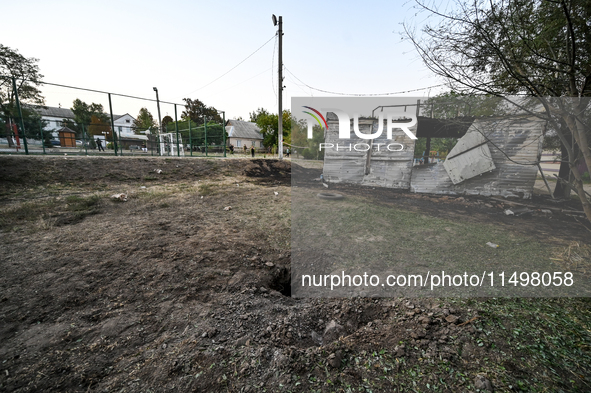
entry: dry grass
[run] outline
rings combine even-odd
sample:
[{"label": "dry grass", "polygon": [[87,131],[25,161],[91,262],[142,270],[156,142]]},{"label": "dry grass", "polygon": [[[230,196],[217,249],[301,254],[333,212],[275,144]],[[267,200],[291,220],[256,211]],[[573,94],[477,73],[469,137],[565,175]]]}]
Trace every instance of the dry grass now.
[{"label": "dry grass", "polygon": [[568,246],[556,250],[553,256],[552,260],[562,267],[567,271],[574,271],[586,274],[591,273],[591,246],[577,241],[572,241]]}]

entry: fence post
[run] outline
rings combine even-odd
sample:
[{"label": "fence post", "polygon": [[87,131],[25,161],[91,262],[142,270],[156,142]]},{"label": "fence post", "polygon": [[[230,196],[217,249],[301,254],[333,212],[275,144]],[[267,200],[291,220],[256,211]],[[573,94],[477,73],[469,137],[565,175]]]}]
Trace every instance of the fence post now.
[{"label": "fence post", "polygon": [[22,131],[23,143],[24,141],[25,154],[28,155],[28,147],[26,137],[26,133],[21,108],[16,85],[16,78],[12,77],[13,86],[17,108],[20,120]]},{"label": "fence post", "polygon": [[[115,156],[117,156],[117,147],[116,136],[114,126],[114,121],[112,108],[111,93],[107,93],[108,95],[110,113],[111,127],[113,139],[114,149]],[[105,137],[105,139],[105,146],[107,142]]]},{"label": "fence post", "polygon": [[43,153],[44,154],[46,154],[44,140],[43,129],[42,125],[42,121],[40,119],[39,124],[40,132],[42,145]]},{"label": "fence post", "polygon": [[191,122],[192,122],[190,118],[189,119],[189,137],[190,151],[190,155],[192,158],[193,148],[192,135]]},{"label": "fence post", "polygon": [[223,136],[223,146],[224,152],[223,156],[225,159],[226,155],[226,145],[227,141],[226,141],[225,122],[225,111],[222,112],[223,116],[222,128]]},{"label": "fence post", "polygon": [[[120,144],[120,155],[123,156],[123,146],[124,145]],[[121,140],[120,131],[119,130],[118,137],[119,143]]]},{"label": "fence post", "polygon": [[208,151],[207,134],[207,120],[205,120],[205,148],[206,158],[208,155]]},{"label": "fence post", "polygon": [[177,152],[177,156],[180,157],[179,138],[178,122],[177,113],[177,106],[178,105],[174,104],[175,116],[175,126],[176,138]]},{"label": "fence post", "polygon": [[85,149],[85,154],[88,155],[88,144],[86,132],[84,128],[84,126],[82,123],[81,127],[82,129],[83,141]]},{"label": "fence post", "polygon": [[153,156],[154,151],[154,147],[156,139],[153,134],[153,131],[151,127],[150,129],[150,133],[145,135],[148,135],[148,141],[150,148],[151,156]]}]

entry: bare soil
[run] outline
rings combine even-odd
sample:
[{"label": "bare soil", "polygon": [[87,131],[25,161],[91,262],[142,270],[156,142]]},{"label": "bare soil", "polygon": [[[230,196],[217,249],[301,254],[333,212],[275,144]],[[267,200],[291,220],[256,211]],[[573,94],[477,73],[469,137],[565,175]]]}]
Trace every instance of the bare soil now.
[{"label": "bare soil", "polygon": [[[349,392],[438,391],[442,392],[509,391],[591,391],[591,318],[588,299],[299,299],[290,297],[290,194],[292,166],[289,161],[237,159],[186,159],[111,157],[0,157],[0,390],[8,392],[259,392]],[[342,185],[332,189],[353,195],[366,195],[387,205],[393,203],[430,216],[497,223],[508,230],[548,239],[561,248],[572,242],[591,243],[584,218],[572,212],[578,206],[565,204],[559,207],[545,199],[521,202],[536,207],[534,213],[515,218],[502,214],[511,203],[480,197],[440,197]],[[318,170],[293,165],[300,181],[296,186],[322,190]],[[551,217],[541,211],[547,207],[555,208]]]}]

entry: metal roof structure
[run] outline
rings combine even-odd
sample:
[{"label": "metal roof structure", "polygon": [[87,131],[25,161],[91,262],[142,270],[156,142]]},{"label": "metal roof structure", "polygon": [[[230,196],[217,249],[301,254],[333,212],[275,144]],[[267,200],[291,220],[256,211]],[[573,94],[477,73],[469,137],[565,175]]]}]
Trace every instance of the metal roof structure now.
[{"label": "metal roof structure", "polygon": [[75,134],[76,132],[67,127],[63,127],[60,129],[56,131],[60,133],[62,132],[73,133]]},{"label": "metal roof structure", "polygon": [[[34,109],[39,115],[49,117],[53,117],[63,119],[74,119],[75,116],[72,110],[68,108],[63,108],[44,106],[33,106],[32,109]],[[129,115],[133,119],[135,118],[127,113],[122,115],[113,115],[113,120],[115,121],[127,115]]]},{"label": "metal roof structure", "polygon": [[67,108],[61,108],[42,106],[36,106],[32,108],[42,116],[61,118],[61,119],[65,118],[74,119],[74,114],[71,109]]},{"label": "metal roof structure", "polygon": [[259,127],[254,122],[250,122],[239,120],[228,120],[227,124],[226,129],[229,138],[239,138],[260,140],[264,139]]}]

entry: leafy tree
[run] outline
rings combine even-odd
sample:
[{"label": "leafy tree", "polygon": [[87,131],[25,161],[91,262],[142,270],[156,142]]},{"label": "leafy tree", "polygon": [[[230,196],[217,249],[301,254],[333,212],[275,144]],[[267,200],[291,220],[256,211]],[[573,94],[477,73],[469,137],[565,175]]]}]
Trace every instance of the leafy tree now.
[{"label": "leafy tree", "polygon": [[307,159],[324,160],[324,150],[320,151],[319,147],[321,142],[322,144],[325,139],[324,130],[318,125],[313,126],[313,139],[307,139],[307,123],[303,120],[298,120],[294,117],[292,121],[291,137],[292,151],[297,151],[299,156],[300,154]]},{"label": "leafy tree", "polygon": [[151,134],[152,133],[157,133],[158,125],[155,120],[152,114],[148,110],[146,107],[141,108],[137,117],[133,123],[133,129],[135,133],[141,132],[149,130]]},{"label": "leafy tree", "polygon": [[169,123],[173,123],[174,121],[171,116],[167,115],[162,120],[162,124],[163,132],[168,132],[168,125]]},{"label": "leafy tree", "polygon": [[[266,109],[260,108],[250,114],[250,121],[255,122],[260,129],[263,136],[263,142],[264,146],[278,146],[278,130],[279,128],[278,115],[269,113]],[[291,134],[292,116],[290,110],[284,110],[282,118],[283,126],[283,139],[285,143],[291,143]]]},{"label": "leafy tree", "polygon": [[35,139],[41,139],[41,135],[43,134],[43,139],[50,139],[51,137],[50,133],[41,131],[47,126],[48,122],[41,117],[41,115],[32,107],[26,106],[22,108],[24,125],[27,135],[27,137],[31,137]]},{"label": "leafy tree", "polygon": [[41,83],[42,76],[40,73],[36,58],[27,58],[23,56],[15,49],[8,48],[0,43],[0,133],[4,134],[6,131],[7,124],[17,124],[20,129],[19,116],[16,104],[16,96],[13,87],[13,82],[12,78],[15,78],[17,90],[26,131],[28,135],[34,137],[38,135],[38,126],[39,116],[31,109],[26,109],[27,105],[44,105],[44,99],[38,87]]},{"label": "leafy tree", "polygon": [[100,117],[92,113],[90,123],[88,127],[88,133],[93,136],[101,135],[105,135],[105,139],[112,141],[113,139],[112,131],[110,125],[110,123],[103,118]]},{"label": "leafy tree", "polygon": [[185,101],[185,110],[182,112],[181,117],[184,120],[190,119],[199,124],[203,124],[207,121],[208,122],[213,121],[218,123],[222,123],[223,119],[219,114],[216,108],[212,107],[207,107],[203,102],[198,99],[193,100],[189,98],[184,98],[183,101]]},{"label": "leafy tree", "polygon": [[591,4],[585,0],[478,0],[468,3],[458,0],[450,13],[431,8],[417,0],[418,7],[433,16],[439,22],[425,25],[419,34],[407,25],[405,29],[406,35],[414,44],[424,63],[435,73],[444,78],[453,90],[464,93],[483,93],[510,99],[508,95],[518,94],[534,97],[536,105],[544,109],[529,112],[547,121],[560,140],[565,153],[562,158],[569,166],[576,190],[587,218],[591,221],[591,202],[584,191],[582,174],[576,166],[580,156],[591,169],[590,126],[585,120],[590,109],[591,85],[591,26],[588,22],[591,18]]},{"label": "leafy tree", "polygon": [[266,109],[262,108],[258,108],[257,110],[250,113],[249,114],[250,118],[250,122],[254,122],[256,123],[258,118],[261,117],[265,117],[270,115],[270,114]]},{"label": "leafy tree", "polygon": [[476,95],[472,94],[464,94],[452,91],[429,98],[425,103],[423,113],[424,115],[440,119],[450,119],[466,117],[480,117],[498,115],[504,114],[501,104],[503,99],[496,96],[480,94]]},{"label": "leafy tree", "polygon": [[[83,130],[84,130],[93,135],[101,135],[102,131],[108,132],[110,136],[110,118],[104,111],[102,104],[93,103],[88,104],[76,98],[71,109],[74,114],[74,124],[66,119],[64,119],[64,125],[76,132],[77,137],[82,137]],[[95,126],[93,129],[95,133],[93,133],[90,129],[91,124]]]}]

